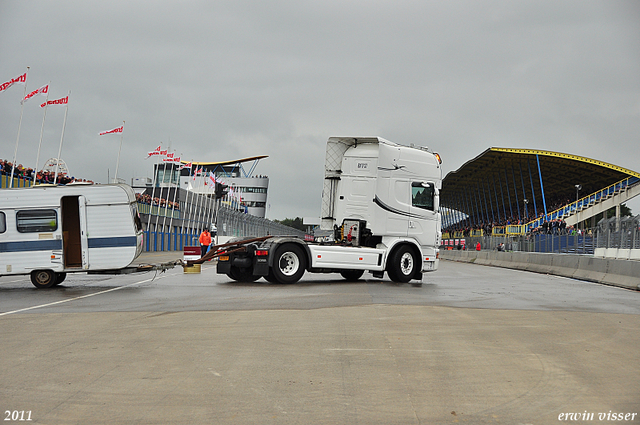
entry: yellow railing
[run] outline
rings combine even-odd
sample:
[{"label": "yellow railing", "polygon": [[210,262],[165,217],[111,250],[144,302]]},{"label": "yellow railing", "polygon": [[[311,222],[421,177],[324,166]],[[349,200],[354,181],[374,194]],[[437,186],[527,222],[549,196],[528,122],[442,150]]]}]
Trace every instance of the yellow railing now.
[{"label": "yellow railing", "polygon": [[[31,187],[32,181],[25,178],[13,177],[13,183],[12,187],[16,188],[19,187]],[[11,179],[9,175],[0,175],[0,188],[9,188]]]},{"label": "yellow railing", "polygon": [[168,208],[155,206],[151,206],[151,205],[138,202],[137,204],[138,210],[141,213],[166,217],[180,218],[180,210],[176,210]]}]

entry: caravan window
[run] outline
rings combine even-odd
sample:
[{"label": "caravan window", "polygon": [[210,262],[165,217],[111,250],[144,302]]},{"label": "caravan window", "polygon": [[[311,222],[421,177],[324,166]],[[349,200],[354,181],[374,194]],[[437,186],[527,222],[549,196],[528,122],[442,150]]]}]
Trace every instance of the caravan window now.
[{"label": "caravan window", "polygon": [[6,217],[4,212],[0,212],[0,233],[4,233],[6,230]]},{"label": "caravan window", "polygon": [[51,232],[57,230],[57,215],[56,210],[50,209],[43,209],[41,210],[27,210],[17,211],[16,218],[17,216],[17,230],[22,233],[37,232]]},{"label": "caravan window", "polygon": [[428,187],[424,187],[422,183],[418,183],[414,182],[412,185],[412,206],[433,211],[434,209],[434,187],[430,185]]}]

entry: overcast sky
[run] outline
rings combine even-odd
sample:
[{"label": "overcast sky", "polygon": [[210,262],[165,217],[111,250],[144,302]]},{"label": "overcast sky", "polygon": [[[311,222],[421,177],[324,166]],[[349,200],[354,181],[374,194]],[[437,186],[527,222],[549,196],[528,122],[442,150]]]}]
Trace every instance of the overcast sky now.
[{"label": "overcast sky", "polygon": [[[152,160],[145,160],[146,153],[159,145],[173,148],[184,160],[221,161],[259,155],[270,156],[259,163],[254,173],[270,176],[268,218],[317,217],[320,213],[325,142],[331,136],[380,136],[397,143],[425,145],[443,156],[444,175],[492,146],[551,150],[592,157],[640,172],[640,1],[553,0],[439,1],[412,0],[368,1],[221,0],[207,1],[0,1],[0,84],[29,70],[27,88],[33,90],[51,81],[50,99],[62,98],[71,90],[62,156],[74,176],[105,182],[114,173],[120,136],[97,134],[126,122],[118,177],[152,176]],[[23,87],[16,85],[0,94],[0,158],[12,159],[15,147]],[[25,104],[17,161],[34,168],[43,115],[40,97]],[[40,162],[57,155],[65,107],[49,106]],[[630,202],[635,214],[640,213],[640,201]]]}]

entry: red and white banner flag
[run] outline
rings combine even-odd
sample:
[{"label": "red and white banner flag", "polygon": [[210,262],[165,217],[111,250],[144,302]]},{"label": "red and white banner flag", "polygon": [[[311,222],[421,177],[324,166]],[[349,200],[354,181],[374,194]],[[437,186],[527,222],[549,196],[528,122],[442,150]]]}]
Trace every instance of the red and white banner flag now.
[{"label": "red and white banner flag", "polygon": [[0,85],[0,92],[7,90],[10,87],[14,84],[20,84],[24,85],[26,82],[27,75],[25,72],[24,74],[10,80]]},{"label": "red and white banner flag", "polygon": [[215,178],[214,173],[212,172],[210,172],[209,177],[209,179],[212,185],[215,186],[216,181]]},{"label": "red and white banner flag", "polygon": [[200,173],[202,172],[202,168],[200,167],[199,169],[196,165],[196,169],[195,169],[193,174],[193,178],[194,182],[196,180],[196,176]]},{"label": "red and white banner flag", "polygon": [[31,98],[39,94],[42,95],[46,96],[48,93],[49,87],[48,83],[47,85],[43,86],[38,89],[33,91],[25,96],[22,102],[25,102]]},{"label": "red and white banner flag", "polygon": [[98,134],[101,135],[116,133],[122,133],[123,131],[123,127],[125,126],[120,126],[120,127],[112,129],[113,130],[105,131]]},{"label": "red and white banner flag", "polygon": [[174,156],[175,152],[171,152],[173,153],[167,153],[165,154],[165,158],[163,158],[163,162],[174,162]]},{"label": "red and white banner flag", "polygon": [[50,100],[40,105],[40,107],[44,107],[47,105],[59,105],[68,104],[68,96],[66,96],[66,97],[55,100]]},{"label": "red and white banner flag", "polygon": [[148,152],[148,156],[147,158],[152,156],[156,156],[161,154],[161,146],[158,146],[156,149],[150,152]]}]

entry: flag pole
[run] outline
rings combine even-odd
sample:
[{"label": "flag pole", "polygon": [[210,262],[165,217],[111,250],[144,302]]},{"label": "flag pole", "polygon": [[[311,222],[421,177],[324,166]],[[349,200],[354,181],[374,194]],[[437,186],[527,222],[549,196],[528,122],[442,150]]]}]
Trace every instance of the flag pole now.
[{"label": "flag pole", "polygon": [[168,156],[170,147],[171,145],[171,141],[169,138],[169,145],[167,149],[167,154],[163,160],[163,172],[162,181],[158,181],[159,188],[160,190],[160,194],[158,200],[158,206],[155,225],[155,232],[157,236],[157,234],[158,228],[157,230],[158,225],[160,210],[163,189],[162,185],[164,182],[166,174],[166,156]]},{"label": "flag pole", "polygon": [[123,124],[121,133],[121,137],[119,149],[117,159],[116,169],[115,170],[114,183],[117,183],[117,177],[119,165],[120,156],[123,138],[124,128],[125,122],[123,119]]},{"label": "flag pole", "polygon": [[[189,207],[187,215],[187,232],[190,236],[191,228],[192,217],[193,207],[194,202],[193,198],[195,195],[195,188],[192,185],[190,190],[187,191],[190,192],[194,193],[191,197],[191,203],[188,205]],[[195,180],[198,168],[196,164],[195,171],[193,171],[194,182],[196,181]],[[189,193],[187,193],[187,199],[188,201],[188,197]],[[191,161],[192,166],[193,168],[193,161]],[[190,169],[190,177],[191,175],[191,170],[193,169]],[[183,219],[183,223],[184,225],[184,221]],[[191,243],[191,241],[188,242]]]},{"label": "flag pole", "polygon": [[[195,232],[199,235],[201,232],[200,222],[201,214],[201,207],[200,203],[202,196],[199,192],[199,188],[196,192],[198,196],[196,202],[195,211],[194,224],[197,230],[199,231]],[[204,188],[204,184],[203,183],[202,188]],[[200,185],[195,186],[198,188],[199,186]],[[198,183],[200,183],[199,180]],[[202,172],[201,175],[202,177]]]},{"label": "flag pole", "polygon": [[13,180],[14,172],[16,164],[17,157],[17,153],[19,142],[21,128],[21,124],[23,115],[24,103],[24,97],[26,97],[27,89],[27,84],[28,74],[30,67],[27,67],[27,71],[25,75],[25,82],[24,87],[23,100],[21,103],[21,109],[19,122],[19,126],[17,136],[12,164],[12,168],[10,182],[10,188],[14,187],[13,186]]},{"label": "flag pole", "polygon": [[[158,161],[156,158],[156,167],[154,167],[154,170],[152,182],[152,187],[151,198],[150,207],[147,226],[147,232],[149,232],[151,222],[151,218],[155,191],[156,179],[159,167],[158,165]],[[161,144],[160,147],[161,149]],[[160,156],[159,154],[158,157]]]},{"label": "flag pole", "polygon": [[185,198],[184,207],[184,214],[182,214],[182,209],[181,212],[182,219],[181,228],[181,235],[182,233],[181,239],[184,235],[184,233],[185,223],[187,219],[187,210],[188,204],[189,192],[188,188],[190,183],[191,177],[191,167],[190,165],[189,172],[189,176],[187,182],[187,186]]},{"label": "flag pole", "polygon": [[[175,187],[174,195],[171,208],[172,212],[172,216],[170,220],[169,227],[169,231],[170,229],[169,235],[171,234],[173,218],[175,211],[174,207],[175,203],[176,196],[180,188],[180,186],[181,162],[178,168],[178,181],[176,189]],[[181,152],[180,159],[182,155],[182,153]],[[175,246],[174,249],[175,251]]]},{"label": "flag pole", "polygon": [[[57,159],[55,171],[53,183],[56,184],[58,171],[59,167],[61,153],[63,141],[64,132],[65,130],[68,111],[68,101],[67,101],[64,118],[62,132]],[[67,99],[70,95],[70,91],[69,89]]]},{"label": "flag pole", "polygon": [[[170,191],[174,169],[174,164],[173,160],[175,156],[175,150],[174,150],[171,164],[170,165],[170,176],[167,188],[166,200],[165,209],[166,210],[167,210],[170,195]],[[162,229],[164,234],[164,232],[166,221],[166,211],[163,217]],[[166,162],[165,164],[165,176],[166,174]],[[164,175],[163,177],[163,183],[164,181]],[[162,191],[161,189],[161,193],[162,195]]]},{"label": "flag pole", "polygon": [[43,119],[42,123],[40,136],[35,167],[32,186],[35,186],[36,182],[36,178],[38,171],[39,159],[41,148],[43,136],[43,132],[48,105],[48,101],[50,89],[50,80],[48,86],[44,109]]}]

